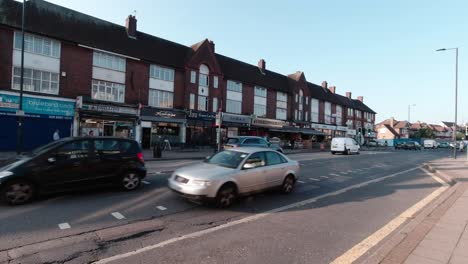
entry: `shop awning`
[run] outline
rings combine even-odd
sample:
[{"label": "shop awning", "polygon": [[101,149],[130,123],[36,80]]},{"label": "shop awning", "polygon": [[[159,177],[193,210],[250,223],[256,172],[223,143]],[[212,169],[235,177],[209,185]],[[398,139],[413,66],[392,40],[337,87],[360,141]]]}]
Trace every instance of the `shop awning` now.
[{"label": "shop awning", "polygon": [[326,135],[323,132],[311,129],[303,129],[305,128],[301,129],[301,133],[303,134],[310,135]]}]

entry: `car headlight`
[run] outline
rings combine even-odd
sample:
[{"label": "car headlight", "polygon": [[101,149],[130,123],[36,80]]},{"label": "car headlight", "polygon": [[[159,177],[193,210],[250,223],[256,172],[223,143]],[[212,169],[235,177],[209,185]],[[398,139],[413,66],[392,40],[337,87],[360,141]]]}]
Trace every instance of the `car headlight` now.
[{"label": "car headlight", "polygon": [[13,175],[13,173],[9,171],[0,171],[0,179],[5,177]]},{"label": "car headlight", "polygon": [[211,182],[210,181],[202,180],[192,180],[191,183],[195,185],[204,186],[210,186],[211,184]]}]

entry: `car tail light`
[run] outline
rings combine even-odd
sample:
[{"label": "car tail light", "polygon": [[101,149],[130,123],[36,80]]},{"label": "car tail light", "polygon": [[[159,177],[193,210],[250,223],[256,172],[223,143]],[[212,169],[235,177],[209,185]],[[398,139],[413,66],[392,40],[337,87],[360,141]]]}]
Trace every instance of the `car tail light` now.
[{"label": "car tail light", "polygon": [[143,153],[139,152],[138,151],[137,156],[138,160],[143,164],[144,164],[144,160]]}]

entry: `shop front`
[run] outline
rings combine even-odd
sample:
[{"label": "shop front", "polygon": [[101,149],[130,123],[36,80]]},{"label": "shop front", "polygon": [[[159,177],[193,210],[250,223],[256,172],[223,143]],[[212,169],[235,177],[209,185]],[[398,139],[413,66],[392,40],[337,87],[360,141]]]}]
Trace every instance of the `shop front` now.
[{"label": "shop front", "polygon": [[138,111],[138,107],[135,105],[120,104],[94,100],[82,97],[78,97],[76,102],[77,106],[75,118],[75,122],[80,125],[75,127],[74,136],[111,136],[134,139],[139,141]]},{"label": "shop front", "polygon": [[186,112],[182,110],[158,108],[146,106],[141,109],[142,140],[142,147],[146,149],[150,148],[158,143],[162,143],[169,147],[177,146],[185,144],[186,134],[186,127],[187,121],[186,116]]},{"label": "shop front", "polygon": [[337,126],[333,125],[321,124],[317,124],[313,123],[312,125],[311,123],[311,127],[317,130],[322,132],[325,135],[326,139],[331,140],[331,138],[336,136]]},{"label": "shop front", "polygon": [[337,126],[336,129],[335,133],[335,137],[346,137],[346,133],[348,129],[347,127],[343,126]]},{"label": "shop front", "polygon": [[270,131],[273,129],[280,129],[284,126],[286,126],[286,122],[281,120],[270,119],[262,118],[254,118],[252,121],[251,130],[252,128],[252,135],[256,136],[265,137],[269,138],[274,136],[277,133]]},{"label": "shop front", "polygon": [[222,113],[222,129],[223,127],[222,133],[223,137],[243,136],[247,136],[251,135],[251,130],[250,125],[251,127],[252,118],[251,116],[241,115],[226,113]]},{"label": "shop front", "polygon": [[216,126],[215,128],[216,112],[207,112],[201,111],[191,110],[187,116],[187,125],[186,140],[186,144],[192,146],[214,146],[216,143]]},{"label": "shop front", "polygon": [[[23,94],[23,113],[18,114],[23,114],[23,135],[22,139],[23,143],[23,150],[29,150],[48,143],[53,140],[53,135],[56,130],[59,130],[59,134],[61,138],[70,136],[73,128],[73,119],[75,108],[75,101],[70,99],[55,97]],[[17,136],[17,111],[19,108],[19,93],[3,91],[0,94],[0,122],[1,126],[0,133],[0,151],[11,151],[16,149]]]}]

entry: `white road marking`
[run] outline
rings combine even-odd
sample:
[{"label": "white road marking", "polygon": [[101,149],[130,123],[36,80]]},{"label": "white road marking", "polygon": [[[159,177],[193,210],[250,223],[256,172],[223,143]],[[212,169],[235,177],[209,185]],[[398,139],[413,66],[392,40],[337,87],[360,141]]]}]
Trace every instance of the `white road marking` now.
[{"label": "white road marking", "polygon": [[330,177],[326,176],[320,176],[320,178],[323,178],[328,179]]},{"label": "white road marking", "polygon": [[161,174],[163,173],[160,171],[154,173],[158,175]]},{"label": "white road marking", "polygon": [[147,181],[145,181],[143,180],[142,183],[148,185],[151,183]]},{"label": "white road marking", "polygon": [[340,176],[340,175],[333,173],[328,174],[331,176]]},{"label": "white road marking", "polygon": [[132,251],[101,259],[93,263],[98,264],[103,264],[137,255],[146,252],[172,244],[183,240],[197,238],[207,234],[234,226],[255,221],[280,212],[311,204],[328,197],[342,194],[350,190],[362,187],[372,183],[378,182],[406,173],[419,169],[421,167],[417,167],[391,174],[380,178],[371,180],[358,184],[346,187],[342,189],[298,202],[277,208],[261,213],[223,224],[218,226],[176,237]]},{"label": "white road marking", "polygon": [[157,206],[156,208],[162,211],[167,210],[167,208],[163,206]]},{"label": "white road marking", "polygon": [[116,218],[116,219],[120,220],[125,218],[126,217],[122,215],[122,214],[118,212],[114,212],[110,214]]},{"label": "white road marking", "polygon": [[369,250],[376,245],[400,226],[408,220],[412,218],[416,213],[445,191],[449,186],[449,185],[431,173],[426,170],[421,168],[426,174],[430,175],[433,179],[443,185],[420,201],[402,213],[377,231],[359,243],[329,264],[350,264],[352,263],[363,255]]},{"label": "white road marking", "polygon": [[60,223],[58,226],[61,230],[68,229],[72,228],[71,227],[68,223]]},{"label": "white road marking", "polygon": [[319,179],[313,178],[309,178],[309,180],[314,181],[321,181]]},{"label": "white road marking", "polygon": [[296,182],[301,183],[306,183],[303,181],[297,180],[299,181]]}]

